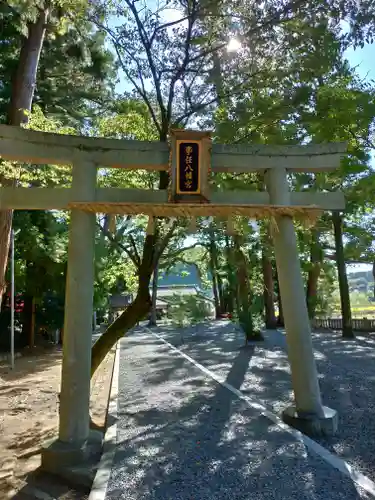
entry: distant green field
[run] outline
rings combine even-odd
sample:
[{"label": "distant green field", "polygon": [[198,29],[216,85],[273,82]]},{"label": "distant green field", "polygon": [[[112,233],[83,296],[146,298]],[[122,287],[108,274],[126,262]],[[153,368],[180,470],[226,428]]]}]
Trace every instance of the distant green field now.
[{"label": "distant green field", "polygon": [[358,312],[362,311],[367,312],[365,311],[375,312],[375,308],[372,304],[371,306],[361,306],[353,307],[351,308],[352,312]]},{"label": "distant green field", "polygon": [[[362,292],[355,292],[350,292],[351,310],[353,318],[363,318],[365,317],[370,319],[375,317],[375,302],[371,302],[367,294]],[[331,300],[331,305],[332,309],[330,315],[328,312],[327,317],[341,317],[341,312],[340,297],[337,289],[333,294]]]},{"label": "distant green field", "polygon": [[[374,305],[370,305],[368,306],[357,306],[351,307],[352,317],[355,318],[363,318],[365,317],[369,319],[375,317],[375,307]],[[339,316],[341,315],[341,311],[340,307],[335,307],[333,313],[334,316]]]}]

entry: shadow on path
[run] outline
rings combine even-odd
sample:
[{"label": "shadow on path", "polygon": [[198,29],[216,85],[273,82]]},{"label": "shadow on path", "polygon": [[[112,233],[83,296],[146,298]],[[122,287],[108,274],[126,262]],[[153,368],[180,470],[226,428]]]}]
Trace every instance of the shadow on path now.
[{"label": "shadow on path", "polygon": [[[124,341],[121,353],[118,447],[108,489],[107,499],[148,500],[202,500],[265,499],[331,500],[368,498],[358,494],[352,483],[335,470],[329,467],[314,455],[308,455],[303,445],[255,411],[224,387],[205,376],[190,363],[149,334],[138,333]],[[225,354],[233,357],[225,379],[228,383],[239,390],[243,385],[258,346],[240,349],[235,342],[227,340]]]}]

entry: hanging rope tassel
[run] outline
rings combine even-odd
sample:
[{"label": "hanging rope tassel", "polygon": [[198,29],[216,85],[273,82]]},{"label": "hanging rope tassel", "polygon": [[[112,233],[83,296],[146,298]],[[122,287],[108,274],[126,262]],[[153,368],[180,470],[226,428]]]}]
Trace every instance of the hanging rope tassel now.
[{"label": "hanging rope tassel", "polygon": [[154,235],[155,229],[155,222],[154,217],[150,216],[149,217],[148,222],[146,230],[146,234],[149,235]]}]

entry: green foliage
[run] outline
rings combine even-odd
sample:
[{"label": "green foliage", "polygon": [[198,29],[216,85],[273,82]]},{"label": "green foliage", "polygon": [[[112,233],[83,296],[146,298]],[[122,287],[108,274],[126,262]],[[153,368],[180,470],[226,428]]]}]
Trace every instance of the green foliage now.
[{"label": "green foliage", "polygon": [[[48,117],[55,117],[65,125],[87,127],[89,120],[102,110],[111,97],[116,76],[113,55],[106,49],[103,36],[93,29],[93,25],[82,17],[83,12],[81,8],[85,2],[66,2],[62,1],[53,11],[51,23],[48,27],[39,63],[34,100]],[[5,122],[10,96],[12,79],[17,67],[22,42],[27,33],[26,24],[35,18],[38,2],[21,1],[14,5],[3,2],[0,6],[0,36],[7,42],[0,45],[0,119]],[[74,5],[73,11],[70,4]],[[62,23],[65,29],[61,29]]]},{"label": "green foliage", "polygon": [[[373,297],[369,297],[366,293],[356,291],[352,291],[350,295],[351,307],[351,313],[353,318],[375,318],[375,306],[374,301],[370,300]],[[329,308],[326,312],[326,314],[323,313],[322,317],[336,317],[341,315],[340,298],[337,286],[331,296],[331,299],[329,304]]]},{"label": "green foliage", "polygon": [[98,131],[100,136],[113,138],[138,140],[145,141],[158,141],[158,133],[152,121],[150,113],[145,104],[141,101],[132,99],[130,100],[119,99],[111,103],[111,107],[112,113],[98,121]]},{"label": "green foliage", "polygon": [[[294,190],[317,189],[331,191],[340,188],[345,192],[349,207],[345,217],[345,252],[348,260],[372,261],[375,257],[374,208],[375,179],[370,156],[373,146],[375,99],[374,83],[361,81],[342,55],[349,43],[360,44],[373,36],[374,12],[369,2],[333,1],[291,2],[268,0],[257,6],[252,2],[165,2],[157,13],[152,11],[152,3],[146,5],[131,1],[99,2],[57,0],[52,3],[51,15],[39,65],[33,107],[28,127],[47,132],[96,135],[109,138],[149,141],[165,140],[170,127],[211,128],[215,141],[224,143],[297,144],[308,142],[348,141],[348,153],[338,172],[315,175],[293,175],[290,179]],[[39,297],[53,290],[62,295],[66,259],[68,214],[47,212],[15,214],[15,226],[21,229],[17,237],[17,281],[21,288]],[[162,219],[156,221],[157,245],[169,241],[160,258],[160,270],[167,270],[181,262],[195,264],[205,289],[212,289],[213,270],[227,309],[235,297],[238,268],[230,262],[229,245],[224,221],[199,218],[199,232],[188,249],[185,235],[189,221],[182,219],[175,223]],[[148,218],[117,216],[113,234],[108,233],[108,217],[97,218],[95,308],[105,309],[109,293],[136,292]],[[5,122],[11,91],[11,83],[28,23],[36,20],[37,7],[44,7],[44,1],[13,0],[0,5],[0,31],[4,43],[0,44],[0,119]],[[249,272],[248,309],[253,328],[259,328],[263,313],[261,254],[265,247],[272,258],[272,247],[267,240],[268,224],[261,222],[259,233],[243,218],[236,218],[234,223],[242,238],[240,249],[244,254]],[[0,175],[14,179],[21,186],[70,186],[71,166],[57,165],[29,165],[1,162]],[[329,311],[329,298],[335,285],[334,259],[330,216],[325,215],[318,221],[319,243],[328,259],[323,262],[318,285],[317,313]],[[98,184],[103,187],[158,189],[160,183],[160,173],[119,169],[100,169]],[[263,178],[254,174],[236,176],[223,172],[215,177],[214,188],[220,190],[263,189]],[[206,303],[196,297],[175,303],[172,315],[177,323],[199,321],[207,316]],[[308,228],[297,226],[302,265],[306,278],[313,267],[310,258],[312,242]],[[226,50],[227,41],[235,36],[242,43],[239,51],[229,54]],[[171,26],[163,17],[163,7],[174,8],[177,19]],[[126,86],[122,96],[114,96],[114,86],[119,77]],[[342,34],[338,22],[345,18],[349,23],[349,32]],[[216,251],[215,260],[210,253],[212,237]],[[234,308],[237,317],[241,311],[237,304]],[[37,279],[43,271],[46,278]]]},{"label": "green foliage", "polygon": [[38,83],[35,95],[34,102],[40,105],[44,112],[51,116],[55,116],[67,123],[82,128],[88,126],[90,121],[106,107],[110,105],[116,79],[116,73],[112,55],[105,47],[104,37],[99,33],[94,31],[92,25],[85,22],[77,26],[70,24],[68,28],[64,34],[58,34],[53,37],[47,37],[42,52],[38,75]]},{"label": "green foliage", "polygon": [[168,311],[168,318],[177,326],[181,327],[201,322],[211,317],[212,317],[212,304],[205,299],[198,295],[187,295],[183,296],[175,294],[168,300],[169,304]]},{"label": "green foliage", "polygon": [[[71,183],[71,165],[43,165],[27,164],[2,160],[0,163],[0,176],[10,179],[14,179],[19,186],[30,187],[51,187],[56,186],[65,187],[69,187]],[[28,128],[38,131],[59,133],[62,134],[75,134],[75,130],[71,127],[63,126],[62,123],[55,119],[46,117],[38,106],[34,106],[33,110],[29,117]]]}]

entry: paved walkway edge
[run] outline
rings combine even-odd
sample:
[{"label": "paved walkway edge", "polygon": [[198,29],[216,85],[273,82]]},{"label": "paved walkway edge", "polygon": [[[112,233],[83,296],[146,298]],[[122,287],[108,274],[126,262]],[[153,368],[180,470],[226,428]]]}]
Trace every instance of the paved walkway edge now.
[{"label": "paved walkway edge", "polygon": [[144,326],[144,330],[156,337],[168,346],[173,351],[186,359],[196,367],[234,394],[240,399],[246,402],[248,405],[257,410],[263,415],[277,425],[294,436],[298,441],[303,442],[305,446],[311,450],[323,460],[333,467],[341,472],[348,477],[355,483],[375,498],[375,483],[368,477],[356,470],[345,461],[335,455],[315,441],[302,433],[286,424],[275,414],[271,412],[260,402],[245,395],[213,372],[209,370],[189,356],[168,342],[160,335]]},{"label": "paved walkway edge", "polygon": [[118,401],[119,371],[120,361],[120,341],[117,342],[114,365],[113,367],[107,417],[107,422],[109,425],[105,434],[103,442],[103,449],[97,472],[95,476],[88,500],[104,500],[106,495],[107,488],[110,476],[116,449],[117,439],[117,423]]}]

